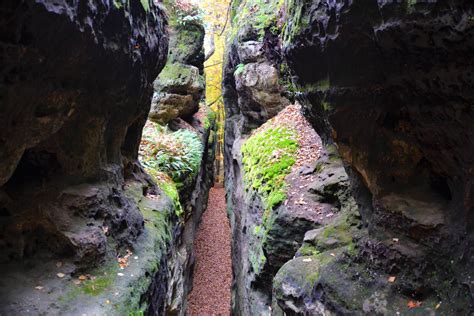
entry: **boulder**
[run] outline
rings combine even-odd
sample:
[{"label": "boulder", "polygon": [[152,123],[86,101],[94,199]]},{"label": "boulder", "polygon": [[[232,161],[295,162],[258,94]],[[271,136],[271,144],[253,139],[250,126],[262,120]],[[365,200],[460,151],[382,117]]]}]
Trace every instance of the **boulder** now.
[{"label": "boulder", "polygon": [[168,63],[157,78],[154,83],[155,92],[153,96],[151,110],[149,116],[150,120],[160,124],[166,124],[175,118],[189,116],[198,111],[200,99],[204,89],[204,79],[199,73],[198,67],[177,63]]},{"label": "boulder", "polygon": [[176,28],[170,31],[170,49],[168,58],[169,62],[187,64],[197,67],[201,73],[203,72],[204,62],[204,43],[205,31],[203,25],[196,22],[192,22]]},{"label": "boulder", "polygon": [[167,124],[174,119],[182,117],[189,117],[198,111],[201,98],[204,91],[205,83],[204,77],[200,74],[203,70],[204,56],[203,48],[204,30],[203,26],[195,22],[172,28],[172,32],[168,62],[163,70],[154,82],[154,92],[149,119],[160,124]]},{"label": "boulder", "polygon": [[279,83],[279,73],[277,69],[269,63],[263,62],[259,63],[251,63],[243,65],[239,65],[234,74],[235,75],[236,89],[243,97],[247,96],[251,99],[246,102],[251,102],[258,105],[263,113],[263,115],[270,118],[274,116],[289,104],[289,101],[281,95],[282,91],[282,88]]},{"label": "boulder", "polygon": [[248,41],[240,44],[237,48],[238,57],[239,57],[241,63],[245,64],[252,63],[256,62],[262,59],[264,60],[264,57],[263,42],[253,41]]}]

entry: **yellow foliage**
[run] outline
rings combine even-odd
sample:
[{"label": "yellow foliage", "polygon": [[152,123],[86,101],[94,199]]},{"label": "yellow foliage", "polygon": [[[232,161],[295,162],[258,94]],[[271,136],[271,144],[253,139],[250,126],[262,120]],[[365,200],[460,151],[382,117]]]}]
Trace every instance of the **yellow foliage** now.
[{"label": "yellow foliage", "polygon": [[[223,160],[222,153],[224,133],[224,120],[225,114],[221,88],[223,64],[225,48],[226,31],[224,27],[230,28],[230,23],[225,23],[228,18],[227,13],[230,0],[202,0],[195,3],[204,11],[204,22],[206,26],[206,37],[214,36],[215,53],[205,62],[206,88],[206,99],[212,110],[217,113],[218,133],[218,148],[217,152],[218,170],[222,167],[218,162]],[[211,42],[208,37],[205,42]]]}]

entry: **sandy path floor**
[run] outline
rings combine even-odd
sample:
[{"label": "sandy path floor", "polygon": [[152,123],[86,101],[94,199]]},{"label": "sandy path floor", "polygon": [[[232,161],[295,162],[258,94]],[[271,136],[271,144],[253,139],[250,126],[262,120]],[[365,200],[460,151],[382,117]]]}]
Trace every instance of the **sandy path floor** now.
[{"label": "sandy path floor", "polygon": [[231,296],[230,289],[232,277],[231,258],[231,233],[226,212],[225,191],[223,188],[212,188],[209,195],[208,209],[204,214],[197,235],[195,242],[196,258],[196,264],[194,272],[194,278],[193,289],[188,298],[188,311],[187,315],[192,316],[223,315],[230,315],[230,304]]}]

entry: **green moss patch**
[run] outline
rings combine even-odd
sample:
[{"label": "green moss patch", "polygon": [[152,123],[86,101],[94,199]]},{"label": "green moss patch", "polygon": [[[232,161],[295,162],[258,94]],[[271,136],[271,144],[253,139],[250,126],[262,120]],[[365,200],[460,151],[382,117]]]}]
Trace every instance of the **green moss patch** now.
[{"label": "green moss patch", "polygon": [[145,12],[149,12],[150,10],[150,5],[149,0],[140,0],[142,6],[145,11]]},{"label": "green moss patch", "polygon": [[247,26],[250,26],[257,31],[258,36],[262,39],[266,30],[268,30],[276,35],[280,32],[281,27],[278,25],[278,21],[281,10],[285,4],[285,0],[272,1],[260,0],[249,0],[247,1],[243,1],[239,3],[234,3],[231,14],[232,22],[232,31],[230,35],[231,40],[235,38],[239,30],[243,29]]},{"label": "green moss patch", "polygon": [[269,128],[258,131],[249,138],[242,146],[242,160],[244,167],[244,183],[246,190],[256,192],[260,198],[265,209],[262,220],[262,225],[254,227],[253,234],[259,241],[255,248],[250,252],[249,259],[254,272],[258,275],[265,264],[266,260],[263,250],[263,246],[266,242],[268,232],[271,228],[274,220],[272,216],[272,210],[286,199],[286,188],[285,177],[291,172],[291,168],[296,160],[296,155],[299,145],[297,140],[295,131],[286,127],[280,126],[275,128]]},{"label": "green moss patch", "polygon": [[257,191],[262,200],[265,209],[269,211],[286,199],[285,186],[285,178],[290,172],[292,167],[296,160],[296,155],[299,145],[294,131],[285,127],[277,127],[260,131],[251,136],[242,146],[242,150],[244,169],[244,183],[247,190],[253,190]]},{"label": "green moss patch", "polygon": [[164,0],[163,3],[167,10],[169,23],[172,28],[177,28],[185,26],[189,24],[197,23],[202,24],[203,17],[203,13],[201,9],[197,6],[192,4],[184,4],[186,5],[179,4],[174,0]]}]

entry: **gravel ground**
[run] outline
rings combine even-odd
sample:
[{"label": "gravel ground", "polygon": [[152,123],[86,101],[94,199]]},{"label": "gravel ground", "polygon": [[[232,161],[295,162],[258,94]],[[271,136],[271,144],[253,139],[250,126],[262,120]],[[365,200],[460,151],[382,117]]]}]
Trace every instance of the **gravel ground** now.
[{"label": "gravel ground", "polygon": [[197,235],[195,242],[196,258],[196,264],[194,272],[194,278],[193,289],[188,298],[188,308],[187,315],[191,316],[224,315],[230,315],[230,305],[231,295],[230,288],[232,279],[231,256],[231,232],[226,212],[225,193],[225,189],[221,188],[212,188],[209,197],[208,209],[204,214]]}]

